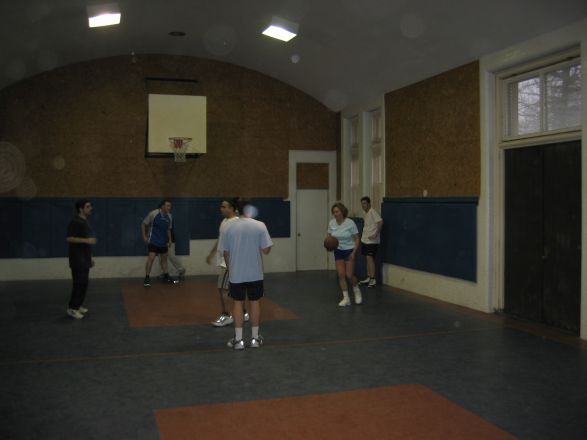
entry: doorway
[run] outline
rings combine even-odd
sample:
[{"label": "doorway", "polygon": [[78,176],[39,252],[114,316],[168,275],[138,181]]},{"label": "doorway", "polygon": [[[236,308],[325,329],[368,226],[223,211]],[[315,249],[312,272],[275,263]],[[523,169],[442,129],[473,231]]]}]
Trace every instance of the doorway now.
[{"label": "doorway", "polygon": [[297,190],[297,209],[296,264],[297,270],[326,270],[328,267],[328,255],[323,246],[323,240],[326,235],[329,217],[328,214],[328,190],[322,189],[305,189],[303,190]]},{"label": "doorway", "polygon": [[569,142],[508,150],[505,153],[505,262],[504,285],[504,311],[508,314],[558,327],[578,334],[580,323],[581,243],[581,145],[579,141]]}]

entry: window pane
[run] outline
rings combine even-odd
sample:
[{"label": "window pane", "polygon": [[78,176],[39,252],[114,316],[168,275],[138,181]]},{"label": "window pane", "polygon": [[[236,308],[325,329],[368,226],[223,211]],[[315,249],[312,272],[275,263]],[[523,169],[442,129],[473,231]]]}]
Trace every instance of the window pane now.
[{"label": "window pane", "polygon": [[577,127],[580,125],[581,105],[581,66],[578,64],[573,66],[569,66],[546,73],[545,77],[546,91],[546,116],[547,130],[553,130],[565,128]]},{"label": "window pane", "polygon": [[536,133],[541,131],[541,101],[540,78],[536,77],[515,83],[509,84],[509,108],[511,113],[510,120],[509,135],[512,136]]}]

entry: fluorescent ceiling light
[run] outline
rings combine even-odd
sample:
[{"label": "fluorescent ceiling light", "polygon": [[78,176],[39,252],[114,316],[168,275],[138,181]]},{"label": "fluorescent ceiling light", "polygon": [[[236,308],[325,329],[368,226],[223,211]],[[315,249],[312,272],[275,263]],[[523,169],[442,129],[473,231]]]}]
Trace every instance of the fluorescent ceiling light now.
[{"label": "fluorescent ceiling light", "polygon": [[87,6],[88,19],[90,28],[105,26],[120,24],[121,14],[117,3],[109,3],[111,4],[93,5]]},{"label": "fluorescent ceiling light", "polygon": [[287,42],[294,38],[297,34],[298,30],[298,24],[289,21],[275,16],[271,19],[271,23],[262,33],[267,36],[281,40]]}]

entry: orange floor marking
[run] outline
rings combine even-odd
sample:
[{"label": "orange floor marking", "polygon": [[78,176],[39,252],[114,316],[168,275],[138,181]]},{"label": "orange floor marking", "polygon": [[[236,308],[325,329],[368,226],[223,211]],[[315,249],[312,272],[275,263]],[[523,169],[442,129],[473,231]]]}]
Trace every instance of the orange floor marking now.
[{"label": "orange floor marking", "polygon": [[218,438],[263,439],[388,439],[433,440],[443,439],[460,440],[511,440],[516,438],[421,385],[403,385],[328,394],[198,406],[155,410],[161,440],[206,439]]},{"label": "orange floor marking", "polygon": [[[214,282],[197,281],[187,280],[177,285],[167,285],[154,280],[152,287],[146,288],[139,284],[135,285],[124,285],[122,291],[130,327],[136,328],[145,327],[173,326],[210,324],[220,313],[218,291]],[[276,304],[267,298],[262,298],[261,303],[261,321],[299,319],[294,313]]]}]

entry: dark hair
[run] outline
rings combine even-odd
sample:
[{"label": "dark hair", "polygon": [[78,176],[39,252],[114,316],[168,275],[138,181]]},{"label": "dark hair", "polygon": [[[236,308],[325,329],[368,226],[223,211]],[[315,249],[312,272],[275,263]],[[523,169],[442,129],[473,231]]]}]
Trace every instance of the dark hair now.
[{"label": "dark hair", "polygon": [[331,213],[333,213],[333,211],[336,207],[337,208],[342,212],[343,216],[343,218],[346,218],[348,215],[348,210],[344,204],[340,202],[337,202],[333,204],[331,208]]},{"label": "dark hair", "polygon": [[371,200],[370,197],[366,196],[365,196],[360,199],[361,202],[365,201],[369,204],[371,204]]},{"label": "dark hair", "polygon": [[167,202],[171,203],[171,201],[167,199],[165,199],[161,201],[158,206],[159,209],[163,207]]},{"label": "dark hair", "polygon": [[75,207],[76,213],[78,213],[79,215],[80,210],[84,208],[87,203],[90,203],[90,201],[86,199],[80,199],[75,202]]},{"label": "dark hair", "polygon": [[239,211],[239,205],[240,201],[239,197],[233,197],[231,198],[224,198],[223,201],[227,203],[228,203],[228,205],[236,211]]}]

